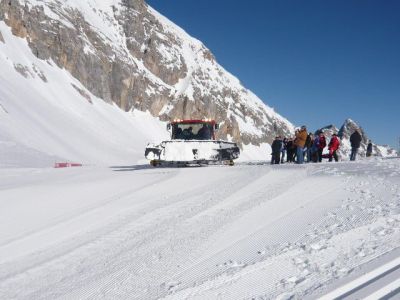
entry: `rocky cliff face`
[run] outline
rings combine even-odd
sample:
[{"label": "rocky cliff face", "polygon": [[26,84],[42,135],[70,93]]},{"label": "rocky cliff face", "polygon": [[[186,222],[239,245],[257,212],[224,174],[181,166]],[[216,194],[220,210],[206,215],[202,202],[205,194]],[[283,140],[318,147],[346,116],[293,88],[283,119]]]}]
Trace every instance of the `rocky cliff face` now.
[{"label": "rocky cliff face", "polygon": [[[181,29],[149,7],[143,0],[0,0],[0,21],[4,21],[12,30],[13,34],[27,40],[29,46],[35,56],[67,70],[92,93],[110,103],[115,103],[123,110],[137,109],[147,111],[163,120],[178,118],[213,118],[222,124],[218,138],[228,138],[243,144],[258,144],[271,141],[276,134],[287,135],[293,131],[293,125],[264,104],[261,100],[241,85],[239,81],[220,66],[210,51],[200,42],[190,37]],[[25,66],[17,66],[20,70]]]}]

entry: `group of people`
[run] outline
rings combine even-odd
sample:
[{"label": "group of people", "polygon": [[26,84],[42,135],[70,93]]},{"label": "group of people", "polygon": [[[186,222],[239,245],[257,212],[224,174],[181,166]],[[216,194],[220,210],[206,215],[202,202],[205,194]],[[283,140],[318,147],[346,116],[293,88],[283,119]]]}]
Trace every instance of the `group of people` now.
[{"label": "group of people", "polygon": [[[315,136],[311,133],[307,133],[307,129],[306,126],[302,126],[299,130],[296,130],[294,138],[282,138],[281,136],[277,136],[271,145],[272,153],[271,164],[277,164],[284,163],[286,155],[286,162],[295,162],[302,165],[305,162],[322,162],[322,158],[328,158],[330,162],[334,160],[337,162],[339,158],[337,153],[340,147],[340,140],[337,134],[333,134],[329,142],[327,142],[324,132],[320,131]],[[362,137],[359,131],[355,130],[350,137],[350,141],[352,149],[351,152],[350,160],[355,161],[359,149],[361,145]],[[367,148],[367,156],[370,156],[372,152],[372,144],[370,141]],[[325,147],[328,147],[328,154],[323,154]]]}]

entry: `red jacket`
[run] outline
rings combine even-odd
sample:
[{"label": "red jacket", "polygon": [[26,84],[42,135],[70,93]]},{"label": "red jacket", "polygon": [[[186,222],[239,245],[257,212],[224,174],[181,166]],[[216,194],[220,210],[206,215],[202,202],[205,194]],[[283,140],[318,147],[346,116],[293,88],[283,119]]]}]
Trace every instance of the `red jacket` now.
[{"label": "red jacket", "polygon": [[329,144],[328,149],[329,150],[335,151],[338,150],[340,143],[339,139],[335,136],[332,136],[332,137]]},{"label": "red jacket", "polygon": [[325,136],[321,136],[323,137],[319,137],[318,148],[320,149],[324,149],[326,146],[326,141]]}]

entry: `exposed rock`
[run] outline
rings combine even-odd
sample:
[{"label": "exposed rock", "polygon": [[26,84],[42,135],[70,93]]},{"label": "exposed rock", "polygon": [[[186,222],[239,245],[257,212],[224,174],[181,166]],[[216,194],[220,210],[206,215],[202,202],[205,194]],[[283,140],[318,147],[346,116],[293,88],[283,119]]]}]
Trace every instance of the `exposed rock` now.
[{"label": "exposed rock", "polygon": [[[17,0],[1,1],[0,11],[7,25],[11,27],[14,34],[21,37],[26,37],[33,52],[37,57],[45,60],[52,59],[59,67],[67,69],[71,74],[82,82],[92,93],[108,102],[114,102],[127,111],[134,105],[132,98],[140,99],[144,91],[143,86],[152,85],[144,78],[136,78],[132,80],[132,75],[138,71],[134,64],[126,64],[127,57],[116,56],[111,47],[104,42],[103,38],[98,35],[84,19],[79,11],[73,10],[63,16],[74,26],[71,28],[66,26],[58,20],[54,20],[45,14],[43,7],[37,6],[21,6]],[[86,50],[90,45],[92,52]],[[123,83],[129,81],[128,85]]]},{"label": "exposed rock", "polygon": [[0,30],[0,42],[5,43],[4,39]]},{"label": "exposed rock", "polygon": [[326,126],[321,128],[315,131],[314,135],[318,135],[321,132],[323,132],[328,141],[330,140],[333,134],[337,134],[339,133],[339,129],[334,125],[328,125]]},{"label": "exposed rock", "polygon": [[72,87],[82,96],[91,104],[93,104],[92,100],[89,94],[84,90],[76,86],[75,84],[71,83]]},{"label": "exposed rock", "polygon": [[30,68],[21,64],[14,64],[14,69],[24,77],[26,78],[30,77],[34,77],[33,76],[30,71],[29,69]]},{"label": "exposed rock", "polygon": [[6,113],[8,113],[8,112],[2,104],[0,102],[0,106],[1,110],[0,111],[2,111]]},{"label": "exposed rock", "polygon": [[35,65],[33,63],[32,68],[33,70],[43,82],[48,82],[47,78],[46,77],[42,71]]},{"label": "exposed rock", "polygon": [[[357,129],[360,133],[362,137],[361,145],[359,151],[358,150],[359,155],[364,156],[365,156],[366,150],[368,143],[369,139],[363,129],[357,123],[350,119],[346,119],[344,123],[340,129],[338,135],[342,141],[347,140],[349,145],[350,143],[350,137],[353,132]],[[346,151],[346,155],[350,155],[350,152],[351,148]]]},{"label": "exposed rock", "polygon": [[[365,156],[367,147],[370,141],[373,145],[373,156],[398,156],[397,151],[389,146],[381,146],[374,143],[370,140],[365,132],[361,126],[360,126],[354,121],[350,119],[346,119],[339,132],[339,136],[340,136],[342,140],[349,140],[352,133],[357,130],[361,133],[362,139],[361,145],[358,153],[362,156]],[[347,151],[348,156],[350,151]]]},{"label": "exposed rock", "polygon": [[[361,126],[360,126],[354,121],[350,119],[346,119],[340,129],[333,125],[329,125],[321,128],[316,131],[315,134],[318,134],[319,132],[323,132],[327,140],[328,144],[333,134],[337,134],[341,141],[341,145],[339,151],[340,156],[344,159],[350,157],[351,150],[350,137],[355,130],[359,131],[362,137],[362,141],[358,153],[359,156],[365,156],[367,147],[370,140],[365,132]],[[380,146],[373,143],[373,155],[378,156],[393,156],[397,155],[396,151],[388,146]]]}]

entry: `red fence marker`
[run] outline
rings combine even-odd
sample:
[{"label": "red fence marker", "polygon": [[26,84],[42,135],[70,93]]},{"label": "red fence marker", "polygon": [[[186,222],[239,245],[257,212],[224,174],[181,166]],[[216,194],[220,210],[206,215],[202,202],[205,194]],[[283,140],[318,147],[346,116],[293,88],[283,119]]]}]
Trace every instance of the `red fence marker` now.
[{"label": "red fence marker", "polygon": [[58,168],[75,167],[81,167],[82,165],[81,163],[77,163],[61,162],[56,162],[54,166],[54,168]]}]

